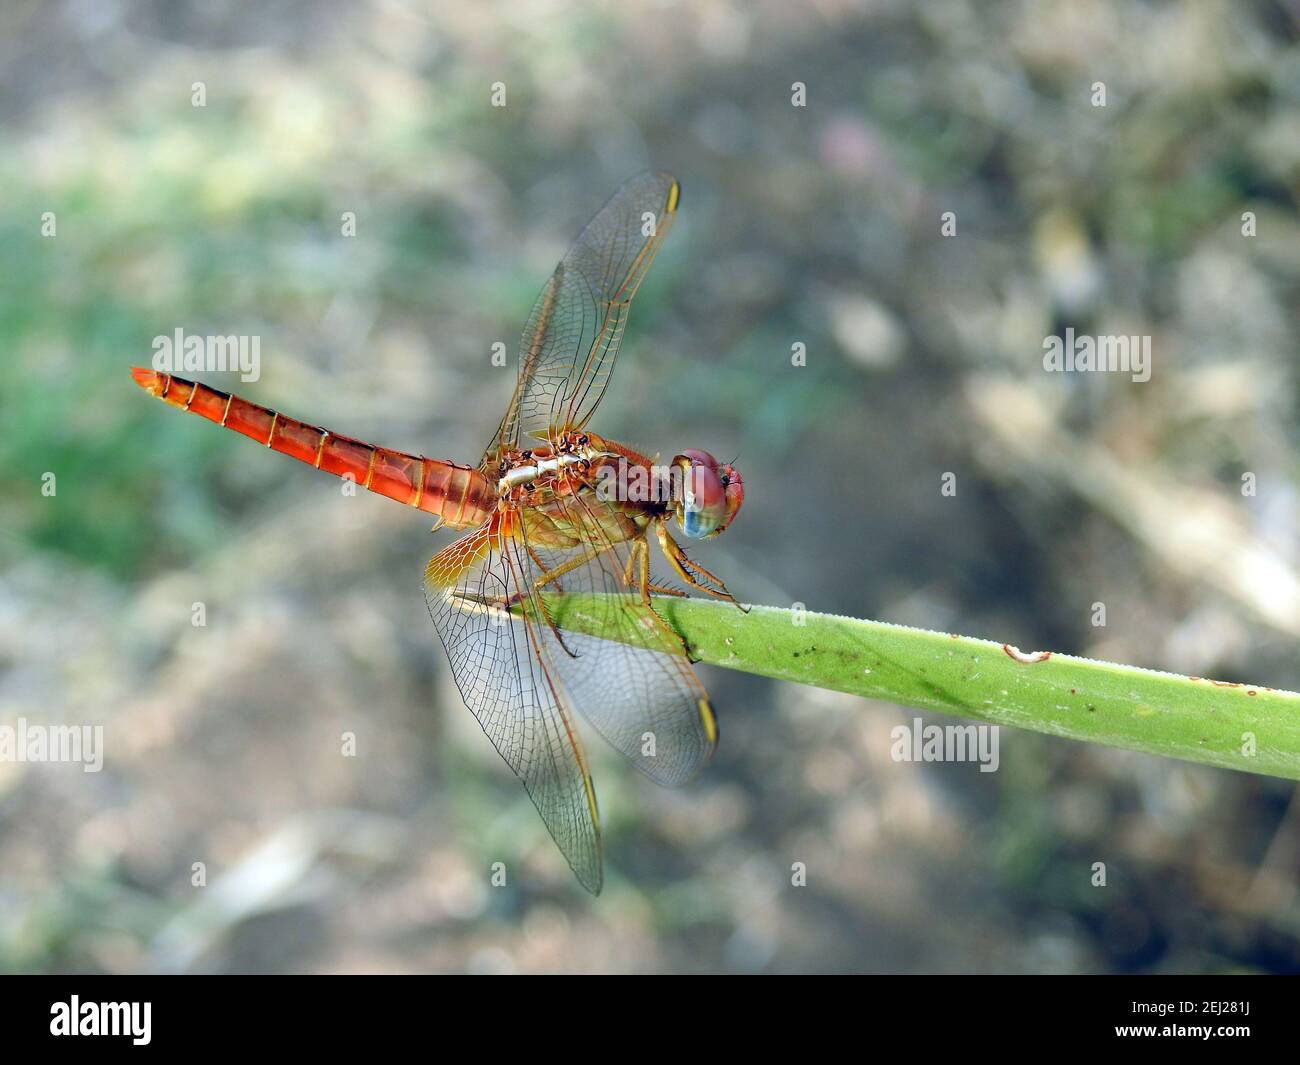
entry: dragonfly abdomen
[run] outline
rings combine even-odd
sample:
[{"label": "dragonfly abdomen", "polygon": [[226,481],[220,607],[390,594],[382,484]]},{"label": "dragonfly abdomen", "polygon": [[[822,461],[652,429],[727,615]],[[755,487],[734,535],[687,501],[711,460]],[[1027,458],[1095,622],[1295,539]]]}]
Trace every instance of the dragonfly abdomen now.
[{"label": "dragonfly abdomen", "polygon": [[496,488],[476,469],[444,460],[431,459],[372,445],[335,433],[201,383],[148,369],[132,368],[132,376],[140,386],[171,405],[196,414],[246,436],[268,448],[358,484],[372,492],[436,515],[453,528],[477,525],[489,516],[496,506]]}]

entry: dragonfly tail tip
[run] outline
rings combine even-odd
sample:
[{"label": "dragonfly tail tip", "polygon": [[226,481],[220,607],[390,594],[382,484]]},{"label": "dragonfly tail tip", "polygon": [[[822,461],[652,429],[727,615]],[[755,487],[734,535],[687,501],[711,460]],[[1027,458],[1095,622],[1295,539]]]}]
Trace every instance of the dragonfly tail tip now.
[{"label": "dragonfly tail tip", "polygon": [[160,376],[155,370],[139,367],[131,367],[131,375],[137,384],[152,394],[157,395],[160,387],[159,380]]}]

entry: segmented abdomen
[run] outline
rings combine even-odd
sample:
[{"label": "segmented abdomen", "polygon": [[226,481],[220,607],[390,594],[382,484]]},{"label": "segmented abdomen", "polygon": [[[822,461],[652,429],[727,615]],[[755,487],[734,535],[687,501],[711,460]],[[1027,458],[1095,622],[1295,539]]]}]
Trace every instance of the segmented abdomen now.
[{"label": "segmented abdomen", "polygon": [[496,486],[475,469],[447,461],[430,459],[371,445],[298,420],[203,384],[149,369],[132,368],[132,376],[139,385],[171,405],[199,415],[253,439],[264,446],[341,477],[347,477],[371,491],[438,516],[453,527],[466,527],[482,523],[496,507]]}]

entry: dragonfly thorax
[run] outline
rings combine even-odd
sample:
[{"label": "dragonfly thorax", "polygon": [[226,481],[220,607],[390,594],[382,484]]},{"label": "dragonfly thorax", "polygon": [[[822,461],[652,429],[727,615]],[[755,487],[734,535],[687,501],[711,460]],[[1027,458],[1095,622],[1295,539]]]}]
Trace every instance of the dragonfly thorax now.
[{"label": "dragonfly thorax", "polygon": [[507,458],[505,469],[498,482],[498,489],[502,496],[509,494],[513,489],[533,483],[548,481],[571,471],[579,473],[586,472],[595,461],[606,456],[594,447],[587,446],[556,454],[549,449],[522,452],[512,464]]}]

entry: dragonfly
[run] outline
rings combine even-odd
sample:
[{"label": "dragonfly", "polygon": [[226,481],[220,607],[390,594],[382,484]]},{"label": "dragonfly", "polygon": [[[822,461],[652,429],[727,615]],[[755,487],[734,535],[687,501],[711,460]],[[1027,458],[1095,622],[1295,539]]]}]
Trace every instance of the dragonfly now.
[{"label": "dragonfly", "polygon": [[[158,368],[132,368],[133,379],[151,394],[277,451],[436,517],[435,526],[462,534],[432,556],[424,571],[425,598],[463,700],[526,790],[579,882],[595,895],[603,885],[602,833],[590,765],[574,721],[580,714],[599,735],[658,785],[678,786],[692,779],[710,759],[719,739],[717,719],[685,643],[656,607],[656,596],[683,597],[692,590],[739,605],[720,579],[687,556],[677,539],[710,540],[729,528],[743,504],[743,482],[735,466],[699,449],[683,449],[667,463],[595,433],[588,425],[610,383],[632,300],[671,227],[680,203],[681,184],[669,173],[647,172],[627,180],[582,231],[540,292],[522,334],[517,382],[507,409],[481,460],[474,466],[376,447]],[[565,596],[582,596],[589,629],[618,639],[563,629],[557,623],[557,603]],[[650,571],[652,540],[681,588],[658,579]]]}]

